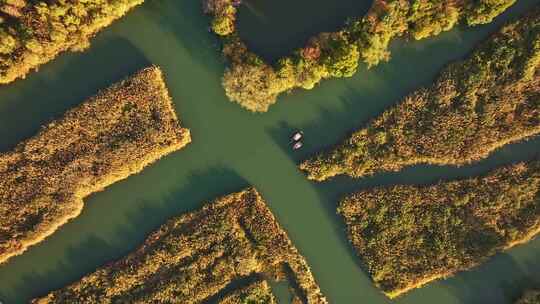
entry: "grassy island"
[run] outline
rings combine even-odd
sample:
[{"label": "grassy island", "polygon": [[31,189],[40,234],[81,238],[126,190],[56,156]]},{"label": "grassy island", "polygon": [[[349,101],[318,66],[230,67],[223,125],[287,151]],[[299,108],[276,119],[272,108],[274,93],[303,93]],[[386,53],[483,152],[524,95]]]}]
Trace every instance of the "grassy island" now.
[{"label": "grassy island", "polygon": [[83,198],[139,171],[163,156],[181,148],[190,142],[190,132],[180,126],[160,71],[157,67],[150,67],[106,89],[77,107],[69,111],[61,118],[46,125],[37,135],[17,145],[13,151],[0,154],[0,263],[15,255],[22,253],[28,247],[41,241],[70,219],[79,215],[83,207]]},{"label": "grassy island", "polygon": [[398,171],[404,167],[421,163],[441,165],[463,165],[486,157],[498,147],[540,133],[540,9],[537,7],[534,12],[519,20],[509,23],[477,48],[467,59],[451,64],[445,68],[432,86],[415,91],[395,106],[390,108],[331,151],[322,153],[302,163],[299,167],[305,171],[310,179],[321,181],[340,174],[346,174],[352,177],[361,177],[383,171]]},{"label": "grassy island", "polygon": [[273,297],[267,283],[262,281],[269,279],[278,280],[287,279],[291,284],[297,303],[327,303],[315,281],[306,262],[293,245],[274,217],[257,191],[252,188],[217,199],[200,210],[171,219],[159,229],[148,236],[143,245],[134,252],[119,260],[111,263],[84,277],[79,281],[33,302],[38,304],[53,303],[210,303],[216,302],[227,303],[272,303]]},{"label": "grassy island", "polygon": [[470,269],[485,261],[498,252],[528,241],[540,232],[540,161],[536,160],[528,163],[521,163],[495,170],[485,176],[436,184],[429,186],[410,186],[400,185],[387,188],[377,188],[360,192],[346,197],[341,203],[338,210],[345,220],[349,239],[376,285],[387,295],[392,298],[434,280],[450,276],[459,271]]},{"label": "grassy island", "polygon": [[515,304],[540,304],[540,291],[538,290],[529,290],[531,291],[527,291]]},{"label": "grassy island", "polygon": [[49,0],[0,0],[0,84],[9,83],[18,78],[24,78],[27,73],[41,65],[55,58],[59,53],[69,50],[83,50],[89,46],[89,40],[99,31],[121,17],[129,10],[137,5],[141,4],[145,0]]},{"label": "grassy island", "polygon": [[275,103],[278,95],[296,88],[311,89],[323,79],[339,77],[351,77],[355,72],[360,61],[372,66],[390,59],[389,45],[393,38],[403,36],[420,39],[436,35],[452,28],[461,22],[471,26],[487,23],[511,6],[516,0],[475,0],[453,1],[418,0],[374,0],[373,4],[366,16],[353,19],[346,23],[343,29],[337,32],[323,33],[311,38],[303,48],[297,50],[287,57],[282,58],[273,63],[264,62],[260,56],[249,51],[247,46],[240,39],[235,28],[237,8],[241,0],[204,0],[204,11],[212,16],[211,27],[214,33],[221,37],[224,45],[223,52],[230,65],[223,76],[223,85],[229,99],[252,111],[263,112],[267,111],[269,106]]}]

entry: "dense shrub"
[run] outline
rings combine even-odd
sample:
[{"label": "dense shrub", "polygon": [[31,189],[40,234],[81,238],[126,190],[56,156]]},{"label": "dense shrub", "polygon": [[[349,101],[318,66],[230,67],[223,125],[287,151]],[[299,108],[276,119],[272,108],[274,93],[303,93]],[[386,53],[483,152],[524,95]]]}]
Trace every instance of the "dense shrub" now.
[{"label": "dense shrub", "polygon": [[10,82],[18,78],[22,78],[31,70],[51,60],[61,52],[68,50],[82,50],[88,47],[90,38],[97,32],[125,14],[131,8],[142,3],[144,0],[33,0],[0,0],[0,84]]},{"label": "dense shrub", "polygon": [[[476,0],[454,1],[422,0],[375,0],[366,16],[352,20],[340,31],[333,33],[323,33],[311,39],[305,47],[296,51],[288,57],[281,58],[276,64],[265,63],[255,54],[251,53],[239,39],[234,28],[236,8],[240,1],[226,0],[205,0],[205,12],[213,16],[212,27],[215,33],[221,36],[226,50],[223,55],[230,60],[230,64],[223,77],[223,85],[229,99],[252,111],[265,112],[269,106],[275,103],[279,94],[297,88],[311,89],[323,79],[335,77],[350,77],[355,73],[360,61],[373,66],[390,59],[389,45],[393,38],[405,35],[418,39],[430,37],[451,29],[462,20],[471,25],[489,22],[516,1],[514,0]],[[259,58],[258,63],[248,59],[254,57]]]},{"label": "dense shrub", "polygon": [[[274,217],[257,191],[252,188],[217,199],[200,210],[170,220],[149,236],[139,249],[118,261],[109,264],[84,277],[79,281],[34,301],[39,304],[54,303],[210,303],[237,283],[241,289],[222,296],[224,303],[238,303],[233,299],[273,299],[266,283],[253,283],[264,279],[280,280],[287,278],[292,281],[292,289],[303,304],[323,304],[327,302],[316,283],[304,258],[300,255]],[[268,303],[266,302],[248,302],[246,303]]]},{"label": "dense shrub", "polygon": [[339,174],[346,174],[356,178],[383,171],[397,171],[406,166],[422,163],[445,165],[461,165],[487,157],[491,152],[505,144],[540,133],[540,8],[532,13],[522,19],[508,24],[481,45],[465,60],[454,63],[444,69],[437,80],[430,88],[417,90],[405,98],[401,103],[389,109],[362,129],[356,132],[335,149],[318,155],[300,165],[301,169],[307,172],[310,179],[323,180]]},{"label": "dense shrub", "polygon": [[527,163],[521,163],[496,170],[483,177],[441,183],[430,186],[395,186],[387,188],[377,188],[356,193],[344,199],[339,208],[339,212],[344,218],[351,243],[377,286],[387,295],[392,298],[436,279],[448,277],[459,271],[467,270],[485,261],[498,252],[528,241],[540,232],[540,160]]},{"label": "dense shrub", "polygon": [[328,73],[328,77],[351,77],[356,71],[360,56],[357,45],[349,43],[345,36],[329,39],[328,46],[325,50],[322,60],[322,63]]},{"label": "dense shrub", "polygon": [[137,172],[161,157],[181,148],[190,142],[190,132],[180,126],[159,69],[152,66],[108,88],[67,113],[60,119],[49,123],[35,136],[17,145],[13,151],[0,154],[0,264],[15,255],[22,253],[27,247],[39,242],[51,234],[60,226],[80,214],[85,197]]},{"label": "dense shrub", "polygon": [[[281,89],[281,84],[278,80],[278,76],[271,66],[267,65],[257,56],[247,51],[247,47],[241,42],[237,36],[232,36],[227,38],[224,47],[224,53],[229,53],[231,62],[242,62],[242,64],[233,64],[225,73],[223,80],[225,91],[229,98],[237,100],[246,100],[241,105],[249,110],[261,112],[265,112],[271,104],[275,102],[277,95]],[[256,99],[251,98],[256,95]]]},{"label": "dense shrub", "polygon": [[469,25],[483,24],[491,22],[493,18],[494,18],[504,11],[509,7],[515,3],[515,0],[478,0],[474,1],[469,1],[467,8],[466,20]]}]

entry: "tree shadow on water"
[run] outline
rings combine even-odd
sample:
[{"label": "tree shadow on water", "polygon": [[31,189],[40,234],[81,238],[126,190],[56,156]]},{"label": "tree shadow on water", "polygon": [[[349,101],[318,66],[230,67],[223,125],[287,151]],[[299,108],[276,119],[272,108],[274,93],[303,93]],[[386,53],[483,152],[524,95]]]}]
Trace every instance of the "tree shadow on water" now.
[{"label": "tree shadow on water", "polygon": [[[331,221],[334,233],[348,249],[349,255],[363,273],[369,276],[366,268],[361,258],[357,256],[346,235],[346,227],[340,215],[336,212],[340,201],[348,194],[375,187],[383,187],[397,184],[414,185],[423,185],[436,183],[440,181],[460,179],[482,175],[494,169],[513,163],[538,158],[540,138],[536,137],[528,140],[508,145],[496,151],[486,159],[463,167],[419,165],[406,168],[398,172],[381,173],[356,180],[345,176],[339,176],[322,183],[316,183],[314,187],[320,197],[321,206],[327,213]],[[520,273],[520,269],[513,266],[511,258],[507,255],[501,254],[494,258],[495,262],[488,262],[488,266],[482,268],[481,274],[464,272],[457,277],[448,281],[445,285],[451,285],[449,289],[460,302],[484,304],[510,303],[522,290],[525,282],[530,281],[530,273],[540,273],[539,265],[527,268],[535,270],[526,274]],[[270,133],[281,148],[287,149],[287,136],[291,129],[291,125],[286,122],[280,122],[277,127],[270,129]],[[304,158],[287,151],[288,155],[298,163]],[[507,273],[510,279],[501,282],[500,278]],[[308,155],[311,151],[303,153]]]},{"label": "tree shadow on water", "polygon": [[[513,304],[518,297],[527,289],[540,287],[540,253],[539,249],[540,238],[536,238],[529,244],[521,245],[513,249],[533,254],[525,259],[517,260],[509,254],[504,252],[490,258],[484,263],[477,267],[467,271],[460,272],[455,276],[448,279],[430,282],[421,288],[412,291],[396,300],[400,303],[417,303],[422,302],[437,294],[438,287],[447,290],[459,303],[474,304]],[[369,278],[369,273],[360,256],[358,256],[349,241],[346,234],[346,226],[341,216],[336,212],[340,201],[348,194],[377,186],[383,186],[377,181],[377,177],[360,180],[354,180],[344,177],[338,177],[330,182],[318,184],[316,188],[325,209],[332,220],[332,225],[335,233],[347,249],[350,257],[364,274]],[[387,182],[389,184],[396,184],[396,179],[402,179],[398,174],[393,174]]]},{"label": "tree shadow on water", "polygon": [[144,17],[148,17],[160,25],[160,28],[169,30],[189,53],[192,58],[210,67],[219,68],[220,70],[213,71],[219,75],[223,72],[221,65],[208,65],[207,62],[216,62],[221,59],[221,44],[218,38],[208,30],[210,25],[210,18],[204,15],[202,1],[168,0],[163,1],[156,1],[147,3],[144,7],[148,14]]},{"label": "tree shadow on water", "polygon": [[[274,127],[268,128],[267,131],[279,147],[285,150],[286,154],[297,160],[305,159],[323,150],[328,150],[334,148],[356,131],[366,126],[370,120],[375,118],[389,107],[399,101],[401,96],[410,91],[409,85],[400,83],[399,88],[390,92],[383,90],[377,85],[373,86],[365,84],[358,88],[353,87],[347,83],[341,95],[335,98],[340,101],[331,106],[323,105],[318,106],[318,115],[307,123],[297,124],[292,127],[290,123],[282,120]],[[299,129],[305,132],[304,147],[298,151],[292,151],[289,144],[290,135],[294,129]],[[384,74],[384,68],[379,70],[366,72],[372,74]],[[394,77],[386,75],[385,79]],[[337,82],[346,80],[333,80]]]},{"label": "tree shadow on water", "polygon": [[27,303],[29,299],[44,295],[53,290],[58,289],[72,282],[93,271],[97,268],[110,262],[121,258],[139,247],[150,233],[158,228],[169,219],[200,208],[203,204],[223,195],[242,190],[248,187],[248,183],[234,171],[226,168],[213,168],[200,173],[193,173],[190,177],[188,183],[181,186],[179,190],[166,194],[158,201],[145,201],[133,204],[135,208],[127,212],[128,222],[122,226],[113,228],[111,232],[112,237],[108,240],[92,235],[65,250],[65,257],[51,270],[44,273],[39,273],[32,271],[23,275],[15,286],[6,294],[0,294],[0,299],[8,303]]},{"label": "tree shadow on water", "polygon": [[98,90],[106,88],[115,82],[128,76],[140,69],[150,65],[145,56],[127,40],[122,38],[99,36],[93,43],[92,47],[83,53],[70,54],[65,52],[52,62],[41,67],[39,72],[31,72],[25,80],[17,80],[13,84],[2,86],[0,90],[0,115],[2,119],[0,123],[0,151],[5,151],[12,148],[20,141],[33,135],[38,131],[40,126],[51,120],[60,116],[69,109],[81,103],[87,98],[96,94]]},{"label": "tree shadow on water", "polygon": [[405,168],[397,172],[382,172],[374,175],[356,179],[346,176],[338,176],[324,182],[315,183],[317,191],[329,216],[335,217],[335,220],[340,223],[341,228],[337,228],[343,235],[345,227],[341,217],[336,212],[340,202],[344,197],[350,194],[377,187],[387,187],[395,185],[408,185],[419,186],[435,184],[440,182],[451,181],[484,175],[495,169],[521,161],[528,161],[540,158],[540,152],[538,149],[540,141],[540,136],[529,140],[509,145],[495,152],[486,159],[463,167],[449,166],[418,165]]},{"label": "tree shadow on water", "polygon": [[114,247],[102,239],[92,235],[83,240],[75,246],[68,248],[65,252],[63,261],[58,263],[54,266],[54,270],[43,273],[38,273],[34,271],[24,274],[19,280],[19,284],[5,294],[0,293],[0,300],[3,303],[27,303],[33,298],[44,295],[50,291],[58,289],[80,278],[83,274],[91,272],[95,270],[94,264],[107,260],[111,252],[114,252]]},{"label": "tree shadow on water", "polygon": [[[366,109],[368,105],[357,102],[352,89],[349,94],[339,97],[343,110],[335,110],[322,106],[319,107],[319,117],[308,124],[295,124],[281,119],[275,126],[268,127],[266,131],[277,145],[288,155],[293,159],[298,162],[324,149],[337,145],[342,139],[351,135],[359,121],[361,122],[366,121],[369,115],[364,113],[372,110]],[[302,141],[304,145],[300,150],[292,151],[291,136],[295,130],[300,130],[304,132],[304,137]]]},{"label": "tree shadow on water", "polygon": [[170,218],[198,209],[207,203],[219,197],[232,193],[237,192],[249,187],[249,183],[237,173],[231,169],[223,168],[214,168],[198,173],[191,174],[189,178],[189,182],[181,187],[181,190],[175,191],[165,195],[158,204],[151,202],[144,202],[138,209],[128,213],[128,217],[131,223],[131,227],[126,227],[118,232],[118,236],[127,236],[132,239],[136,238],[136,234],[131,237],[133,231],[148,231],[142,236],[137,233],[140,236],[136,243],[142,242],[148,233],[156,229]]},{"label": "tree shadow on water", "polygon": [[[460,179],[484,174],[498,167],[519,161],[529,160],[538,157],[538,145],[540,138],[539,137],[509,145],[496,151],[485,160],[461,167],[449,166],[418,165],[405,168],[398,172],[384,172],[358,179],[351,178],[346,176],[339,176],[322,183],[315,183],[315,189],[320,197],[321,205],[331,220],[335,235],[350,247],[349,253],[353,259],[360,261],[346,237],[344,220],[336,213],[340,201],[348,194],[375,187],[391,186],[396,184],[417,185],[433,184],[443,180],[449,180]],[[374,113],[381,113],[391,99],[380,95],[381,99],[376,97],[368,102],[358,102],[358,99],[363,100],[369,92],[359,92],[350,88],[348,95],[340,97],[343,105],[343,110],[332,110],[325,108],[320,109],[320,118],[314,120],[312,124],[305,126],[294,124],[283,120],[265,130],[278,146],[297,164],[335,142],[336,138],[343,138],[344,133],[346,139],[359,125],[367,123]],[[291,149],[290,135],[296,128],[305,131],[304,148],[298,152]]]},{"label": "tree shadow on water", "polygon": [[263,58],[267,62],[272,63],[282,57],[291,55],[294,50],[304,47],[309,39],[323,32],[332,32],[342,30],[349,18],[359,18],[367,13],[373,1],[369,0],[350,0],[328,1],[297,0],[293,1],[281,0],[268,1],[254,0],[244,0],[238,9],[237,18],[237,27],[238,34],[251,50]]},{"label": "tree shadow on water", "polygon": [[[450,291],[461,303],[474,304],[509,304],[514,303],[525,290],[531,288],[538,288],[540,285],[540,252],[537,252],[534,259],[527,260],[521,265],[510,255],[506,253],[502,253],[498,254],[479,266],[470,270],[461,272],[455,276],[439,283],[443,287]],[[538,238],[536,242],[540,241]]]}]

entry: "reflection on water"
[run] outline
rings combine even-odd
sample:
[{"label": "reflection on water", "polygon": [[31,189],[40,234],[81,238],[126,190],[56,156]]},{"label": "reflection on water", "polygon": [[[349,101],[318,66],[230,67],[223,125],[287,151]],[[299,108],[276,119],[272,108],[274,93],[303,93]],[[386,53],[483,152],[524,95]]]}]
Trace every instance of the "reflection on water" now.
[{"label": "reflection on water", "polygon": [[[258,188],[300,252],[306,257],[322,290],[333,304],[364,303],[375,304],[390,303],[373,285],[361,268],[345,237],[344,225],[335,212],[337,200],[347,193],[369,187],[399,183],[426,183],[484,173],[493,168],[513,161],[529,159],[540,152],[540,139],[510,146],[500,150],[487,160],[474,165],[461,168],[419,166],[396,173],[355,180],[342,177],[323,184],[312,184],[296,168],[296,162],[319,149],[332,145],[417,87],[429,84],[443,65],[466,54],[474,44],[483,39],[507,18],[518,15],[539,1],[525,0],[494,24],[470,30],[457,30],[434,39],[408,44],[398,42],[393,44],[393,61],[368,71],[362,68],[353,79],[324,81],[321,86],[311,91],[298,91],[286,96],[265,115],[250,114],[226,99],[220,84],[224,64],[219,55],[217,42],[207,31],[207,18],[200,15],[200,2],[185,0],[150,1],[99,35],[89,51],[63,56],[13,85],[0,87],[0,151],[9,150],[19,141],[34,134],[42,124],[64,112],[98,90],[150,63],[157,64],[162,68],[179,116],[185,126],[192,130],[193,143],[184,149],[165,158],[138,175],[128,178],[87,199],[83,213],[45,241],[0,267],[0,299],[7,303],[21,303],[73,281],[106,262],[124,255],[140,244],[147,234],[169,218],[200,207],[203,201],[253,185]],[[432,283],[391,302],[400,304],[509,303],[523,288],[540,282],[540,239],[496,257],[485,265],[447,280]],[[293,154],[288,145],[290,131],[295,128],[303,129],[306,135],[305,150]]]}]

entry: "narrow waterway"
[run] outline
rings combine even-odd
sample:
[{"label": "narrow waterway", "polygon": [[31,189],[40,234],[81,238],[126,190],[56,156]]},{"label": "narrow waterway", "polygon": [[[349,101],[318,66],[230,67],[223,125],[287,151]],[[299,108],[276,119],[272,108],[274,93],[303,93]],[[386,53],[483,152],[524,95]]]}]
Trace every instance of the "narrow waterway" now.
[{"label": "narrow waterway", "polygon": [[[283,97],[267,114],[251,114],[227,100],[220,85],[224,64],[219,55],[217,42],[207,31],[208,20],[201,15],[199,0],[161,0],[148,2],[100,34],[94,41],[92,48],[83,53],[64,55],[23,80],[0,88],[0,151],[8,151],[18,142],[36,133],[40,125],[58,116],[102,88],[152,63],[161,66],[182,123],[192,130],[193,143],[186,148],[165,158],[142,172],[87,198],[83,213],[46,240],[0,267],[0,301],[7,304],[20,303],[69,283],[108,261],[123,256],[140,244],[147,234],[169,218],[200,207],[204,201],[253,185],[261,192],[279,221],[310,265],[321,288],[332,304],[374,304],[391,303],[373,285],[358,263],[345,237],[343,223],[335,213],[337,200],[347,193],[368,187],[401,183],[420,184],[481,174],[510,162],[530,159],[540,153],[540,138],[506,147],[481,163],[461,168],[418,166],[399,173],[381,175],[361,180],[338,178],[323,184],[310,183],[296,168],[296,163],[311,153],[335,143],[397,101],[405,94],[422,85],[428,85],[447,62],[462,57],[506,20],[518,16],[540,1],[522,0],[493,24],[472,29],[459,29],[422,42],[397,42],[392,46],[393,60],[367,72],[363,67],[352,79],[327,81],[313,91],[298,91]],[[402,304],[511,303],[524,287],[540,286],[540,238],[499,255],[480,267],[452,278],[432,283],[391,302]],[[288,135],[292,128],[305,129],[307,148],[300,153],[292,153],[288,146]]]}]

